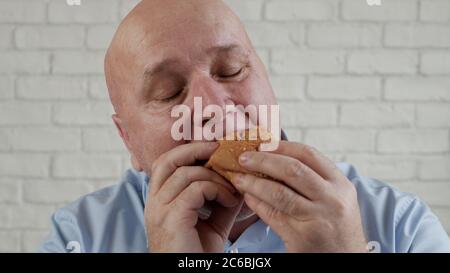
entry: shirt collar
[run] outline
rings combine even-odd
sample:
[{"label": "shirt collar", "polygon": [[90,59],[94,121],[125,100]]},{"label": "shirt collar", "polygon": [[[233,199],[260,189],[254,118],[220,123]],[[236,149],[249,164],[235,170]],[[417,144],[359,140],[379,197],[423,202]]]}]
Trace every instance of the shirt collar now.
[{"label": "shirt collar", "polygon": [[260,219],[247,228],[238,238],[233,244],[228,239],[225,245],[225,252],[235,251],[236,249],[240,249],[259,245],[269,236],[270,227]]}]

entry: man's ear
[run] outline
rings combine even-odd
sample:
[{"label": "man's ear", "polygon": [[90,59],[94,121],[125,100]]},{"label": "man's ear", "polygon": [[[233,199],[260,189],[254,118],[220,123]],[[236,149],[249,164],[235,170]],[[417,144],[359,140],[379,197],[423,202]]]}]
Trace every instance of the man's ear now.
[{"label": "man's ear", "polygon": [[143,169],[133,152],[134,151],[130,148],[132,147],[130,142],[128,133],[122,121],[118,115],[113,113],[112,118],[115,125],[118,130],[119,134],[123,141],[131,156],[131,162],[134,169],[138,171],[143,171]]}]

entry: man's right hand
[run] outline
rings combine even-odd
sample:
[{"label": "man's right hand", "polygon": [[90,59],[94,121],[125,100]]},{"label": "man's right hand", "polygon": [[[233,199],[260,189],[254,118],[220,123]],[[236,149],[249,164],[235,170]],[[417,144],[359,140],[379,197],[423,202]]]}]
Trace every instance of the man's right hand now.
[{"label": "man's right hand", "polygon": [[[197,160],[207,160],[217,147],[218,143],[202,143],[198,142],[178,146],[159,157],[152,166],[152,173],[150,190],[145,209],[145,218],[150,252],[222,252],[231,229],[243,203],[242,198],[237,198],[235,189],[222,177],[216,173],[202,166],[193,166]],[[215,200],[219,205],[214,208],[210,217],[205,220],[199,219],[198,210],[204,206],[205,202]]]}]

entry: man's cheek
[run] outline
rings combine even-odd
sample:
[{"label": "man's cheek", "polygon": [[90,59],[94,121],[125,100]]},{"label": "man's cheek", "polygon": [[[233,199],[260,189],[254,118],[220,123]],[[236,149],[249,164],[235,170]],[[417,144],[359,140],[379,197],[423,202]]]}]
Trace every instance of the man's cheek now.
[{"label": "man's cheek", "polygon": [[145,139],[141,142],[142,144],[139,149],[141,164],[150,176],[150,171],[154,162],[163,154],[181,144],[175,141],[170,136],[156,138],[152,135],[143,138]]}]

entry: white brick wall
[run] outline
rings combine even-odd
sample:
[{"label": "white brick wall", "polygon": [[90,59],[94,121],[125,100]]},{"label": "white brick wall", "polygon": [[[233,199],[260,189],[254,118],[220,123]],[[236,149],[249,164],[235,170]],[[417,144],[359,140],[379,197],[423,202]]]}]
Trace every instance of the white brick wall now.
[{"label": "white brick wall", "polygon": [[[449,232],[450,224],[450,0],[382,0],[381,7],[369,7],[364,0],[226,0],[244,21],[262,59],[267,67],[282,108],[283,123],[290,138],[316,146],[334,159],[354,163],[362,174],[390,182],[399,188],[420,195],[441,218]],[[115,183],[123,171],[130,165],[128,156],[111,122],[112,109],[109,103],[103,73],[103,59],[106,48],[120,20],[139,0],[82,0],[81,7],[68,6],[64,0],[0,0],[0,251],[34,251],[49,225],[49,218],[54,209],[88,192]]]}]

